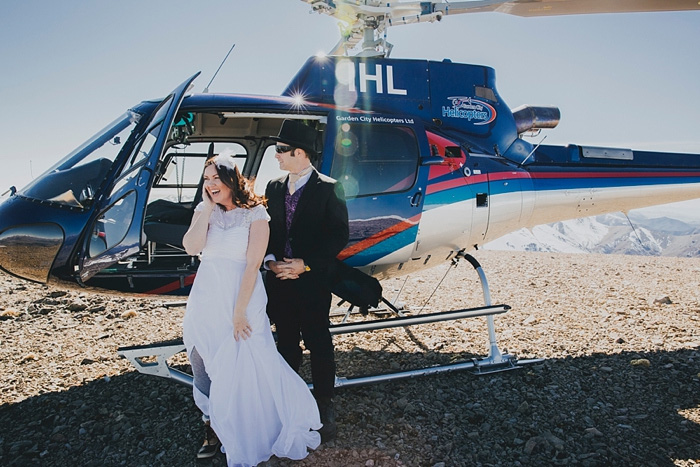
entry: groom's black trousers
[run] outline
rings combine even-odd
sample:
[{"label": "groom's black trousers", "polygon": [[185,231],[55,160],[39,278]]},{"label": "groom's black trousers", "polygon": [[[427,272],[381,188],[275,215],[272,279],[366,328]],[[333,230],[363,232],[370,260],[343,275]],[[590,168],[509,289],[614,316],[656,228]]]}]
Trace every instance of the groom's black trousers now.
[{"label": "groom's black trousers", "polygon": [[268,298],[267,312],[269,317],[276,325],[278,351],[292,368],[298,372],[302,361],[302,350],[299,345],[302,338],[305,346],[310,352],[312,381],[314,386],[314,396],[318,399],[329,398],[333,396],[336,369],[332,339],[329,329],[329,313],[331,302],[331,292],[311,277],[302,275],[296,280],[278,280],[272,271],[266,271],[266,286]]}]

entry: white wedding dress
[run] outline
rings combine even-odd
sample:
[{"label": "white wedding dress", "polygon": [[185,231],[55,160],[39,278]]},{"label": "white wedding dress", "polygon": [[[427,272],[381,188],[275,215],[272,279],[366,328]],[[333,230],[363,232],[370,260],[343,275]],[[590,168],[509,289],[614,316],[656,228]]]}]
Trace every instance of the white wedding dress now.
[{"label": "white wedding dress", "polygon": [[202,358],[211,381],[209,398],[194,387],[195,402],[204,413],[210,416],[212,427],[223,444],[229,466],[251,466],[267,460],[273,455],[297,460],[306,457],[309,448],[315,449],[320,443],[319,429],[321,424],[316,402],[306,384],[288,365],[277,351],[266,312],[267,297],[262,279],[259,273],[246,313],[253,332],[249,339],[236,341],[233,336],[232,316],[246,262],[246,253],[251,222],[258,220],[270,220],[263,205],[249,209],[237,208],[227,212],[216,206],[210,218],[206,243],[202,252],[201,261],[188,301],[183,324],[183,337],[189,356],[195,347]]}]

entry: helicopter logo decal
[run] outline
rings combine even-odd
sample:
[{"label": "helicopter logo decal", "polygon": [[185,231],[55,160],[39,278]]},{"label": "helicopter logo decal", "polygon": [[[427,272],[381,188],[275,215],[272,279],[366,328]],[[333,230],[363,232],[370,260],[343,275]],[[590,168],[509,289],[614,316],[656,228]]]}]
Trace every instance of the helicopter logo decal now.
[{"label": "helicopter logo decal", "polygon": [[452,106],[442,106],[442,116],[447,117],[465,119],[469,121],[475,121],[474,125],[484,125],[492,122],[496,117],[496,111],[494,107],[483,101],[471,97],[455,96],[447,99],[451,101]]}]

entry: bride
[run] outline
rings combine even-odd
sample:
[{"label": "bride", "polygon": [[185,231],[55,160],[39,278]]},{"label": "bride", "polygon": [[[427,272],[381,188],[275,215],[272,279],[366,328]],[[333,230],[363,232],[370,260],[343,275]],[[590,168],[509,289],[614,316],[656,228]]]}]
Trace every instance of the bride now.
[{"label": "bride", "polygon": [[264,199],[254,194],[250,182],[239,173],[232,156],[221,154],[208,160],[205,165],[203,201],[197,206],[190,226],[182,242],[189,255],[201,254],[201,262],[188,301],[183,324],[183,336],[194,375],[193,393],[195,402],[202,412],[207,428],[206,439],[198,454],[199,458],[214,456],[221,443],[229,466],[250,466],[267,460],[273,455],[297,460],[306,457],[309,448],[314,450],[321,442],[317,431],[321,426],[317,405],[305,382],[290,368],[276,349],[266,312],[267,297],[259,270],[265,253],[269,236],[268,216]]}]

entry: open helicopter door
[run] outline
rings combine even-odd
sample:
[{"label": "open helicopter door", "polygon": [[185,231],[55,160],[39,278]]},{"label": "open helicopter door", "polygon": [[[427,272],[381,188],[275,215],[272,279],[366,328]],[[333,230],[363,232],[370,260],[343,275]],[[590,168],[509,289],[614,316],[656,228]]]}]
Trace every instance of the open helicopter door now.
[{"label": "open helicopter door", "polygon": [[138,133],[131,136],[131,144],[127,144],[119,155],[115,164],[120,168],[113,172],[112,180],[98,200],[97,207],[82,233],[82,246],[78,251],[74,268],[79,282],[84,282],[106,267],[138,252],[142,244],[143,224],[148,196],[153,180],[153,176],[166,144],[177,111],[191,83],[199,74],[199,72],[185,81],[171,92],[150,114]]},{"label": "open helicopter door", "polygon": [[427,172],[421,165],[421,157],[429,150],[424,129],[408,118],[396,123],[382,123],[389,120],[375,115],[371,118],[340,114],[329,120],[327,131],[326,154],[333,152],[332,157],[324,157],[324,172],[342,183],[345,191],[350,220],[350,239],[348,245],[338,257],[351,266],[369,266],[369,272],[379,278],[384,268],[402,268],[405,262],[409,261],[413,251],[423,204]]}]

